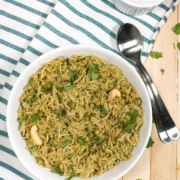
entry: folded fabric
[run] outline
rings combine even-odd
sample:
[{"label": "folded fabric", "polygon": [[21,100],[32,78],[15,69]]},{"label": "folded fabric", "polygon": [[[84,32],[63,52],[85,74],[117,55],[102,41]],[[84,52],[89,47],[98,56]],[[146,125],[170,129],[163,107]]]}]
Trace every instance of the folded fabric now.
[{"label": "folded fabric", "polygon": [[[30,173],[23,166],[17,158],[10,144],[8,137],[6,126],[6,110],[9,96],[11,92],[12,88],[20,74],[24,71],[29,64],[45,53],[55,48],[71,45],[80,44],[102,47],[115,53],[119,54],[116,45],[116,34],[119,27],[121,25],[128,22],[133,24],[139,29],[143,36],[144,43],[144,47],[142,55],[142,62],[144,62],[149,54],[154,43],[156,37],[160,29],[165,23],[180,1],[180,0],[174,2],[167,0],[162,4],[157,7],[151,12],[146,15],[134,17],[123,14],[112,4],[111,0],[67,0],[51,1],[51,2],[43,0],[25,2],[22,0],[21,1],[5,0],[0,8],[0,78],[0,90],[0,148],[0,177],[8,180],[23,179],[37,179]],[[21,29],[17,28],[17,24],[23,28]]]}]

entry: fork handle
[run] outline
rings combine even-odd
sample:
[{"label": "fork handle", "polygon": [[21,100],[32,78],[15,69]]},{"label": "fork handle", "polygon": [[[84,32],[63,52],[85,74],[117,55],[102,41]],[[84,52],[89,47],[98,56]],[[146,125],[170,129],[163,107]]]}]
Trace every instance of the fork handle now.
[{"label": "fork handle", "polygon": [[[157,111],[159,111],[161,119],[161,121],[162,121],[167,134],[169,137],[170,138],[174,140],[178,140],[180,135],[179,131],[170,115],[166,107],[157,90],[153,82],[148,73],[142,64],[141,63],[137,65],[137,67],[141,73],[142,73],[144,78],[146,82],[146,88],[147,86],[151,89],[149,91],[151,90],[153,97],[154,95],[154,100],[153,100],[156,105],[157,102],[158,109],[157,107]],[[155,120],[159,121],[158,119]]]}]

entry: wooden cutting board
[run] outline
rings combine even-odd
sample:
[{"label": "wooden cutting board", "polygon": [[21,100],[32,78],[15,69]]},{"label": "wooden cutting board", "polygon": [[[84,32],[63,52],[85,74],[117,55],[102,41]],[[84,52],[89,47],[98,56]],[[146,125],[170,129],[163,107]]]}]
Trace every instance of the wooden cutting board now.
[{"label": "wooden cutting board", "polygon": [[[160,32],[156,40],[152,51],[157,51],[163,53],[163,58],[157,59],[153,59],[149,56],[145,62],[145,66],[151,77],[163,100],[168,110],[176,124],[180,130],[180,51],[177,47],[177,43],[180,42],[180,35],[178,36],[172,31],[172,27],[174,27],[180,20],[179,6],[175,11],[163,27]],[[155,125],[153,124],[151,136],[155,143],[150,149],[146,149],[139,161],[136,164],[128,173],[118,180],[180,180],[180,138],[178,141],[174,141],[169,145],[163,144],[159,139]],[[164,74],[161,73],[161,69],[165,70]],[[176,46],[175,50],[173,46],[173,42]]]}]

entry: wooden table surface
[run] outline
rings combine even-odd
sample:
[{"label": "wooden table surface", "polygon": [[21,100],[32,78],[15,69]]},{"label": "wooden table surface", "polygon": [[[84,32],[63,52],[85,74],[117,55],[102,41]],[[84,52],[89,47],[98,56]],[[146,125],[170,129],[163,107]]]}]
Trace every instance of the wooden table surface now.
[{"label": "wooden table surface", "polygon": [[[172,27],[174,27],[180,20],[180,12],[179,14],[180,7],[177,7],[175,11],[163,27],[157,37],[152,51],[157,51],[163,53],[163,58],[157,59],[153,59],[149,57],[144,64],[152,79],[164,102],[171,116],[175,122],[178,128],[180,129],[180,69],[180,51],[177,47],[177,45],[175,50],[173,44],[174,42],[176,46],[179,41],[180,43],[180,36],[178,36],[172,31]],[[180,180],[180,140],[174,141],[169,145],[163,144],[160,140],[158,136],[157,131],[155,124],[153,124],[151,136],[155,143],[152,148],[148,149],[147,148],[140,159],[132,169],[125,175],[118,180],[136,180],[140,179],[145,180]],[[161,69],[165,70],[164,74],[160,73]]]}]

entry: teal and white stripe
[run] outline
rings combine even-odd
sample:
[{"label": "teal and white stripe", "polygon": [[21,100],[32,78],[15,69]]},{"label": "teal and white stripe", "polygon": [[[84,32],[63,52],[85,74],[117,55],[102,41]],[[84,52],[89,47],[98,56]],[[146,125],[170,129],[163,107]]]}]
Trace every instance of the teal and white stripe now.
[{"label": "teal and white stripe", "polygon": [[83,44],[106,48],[118,54],[119,54],[116,45],[116,35],[119,25],[128,22],[135,24],[139,29],[143,35],[144,45],[142,56],[142,62],[144,62],[148,55],[154,43],[156,37],[160,29],[166,22],[180,1],[180,0],[177,0],[172,6],[171,1],[167,0],[150,13],[139,17],[134,17],[123,14],[112,4],[111,0],[43,0],[33,0],[29,1],[19,0],[1,0],[0,5],[0,173],[0,179],[11,180],[11,179],[16,180],[24,179],[31,180],[36,178],[23,167],[17,158],[13,150],[9,141],[6,126],[6,110],[9,96],[13,86],[19,76],[31,62],[43,54],[55,48],[75,44]]}]

